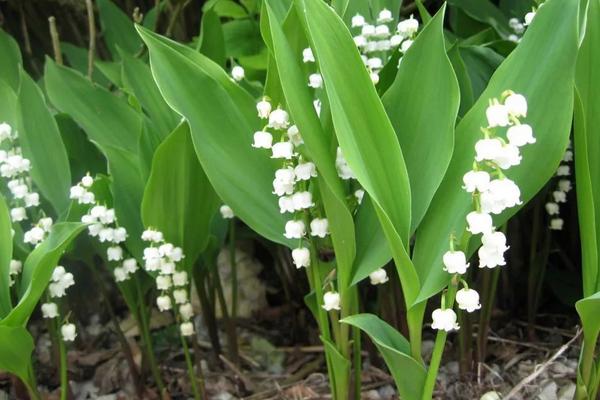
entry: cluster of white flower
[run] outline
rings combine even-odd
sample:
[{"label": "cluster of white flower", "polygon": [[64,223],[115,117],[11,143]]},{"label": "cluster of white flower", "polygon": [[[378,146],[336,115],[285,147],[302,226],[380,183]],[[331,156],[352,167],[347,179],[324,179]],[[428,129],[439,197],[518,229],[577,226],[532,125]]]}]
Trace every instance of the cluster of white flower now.
[{"label": "cluster of white flower", "polygon": [[233,211],[229,205],[223,204],[220,208],[219,210],[221,215],[223,219],[232,219],[236,216],[235,215]]},{"label": "cluster of white flower", "polygon": [[147,229],[142,234],[141,239],[151,244],[144,251],[145,270],[152,274],[157,273],[155,280],[157,288],[161,293],[156,300],[157,307],[162,312],[172,310],[176,304],[175,312],[181,322],[180,325],[180,331],[183,336],[192,336],[194,333],[194,325],[192,319],[194,315],[192,304],[189,299],[190,285],[187,272],[182,270],[178,270],[178,264],[185,257],[181,248],[165,241],[163,233],[153,229]]},{"label": "cluster of white flower", "polygon": [[527,13],[524,17],[524,21],[522,22],[517,18],[511,18],[509,21],[509,27],[513,30],[513,34],[509,35],[508,40],[517,43],[521,41],[522,36],[527,28],[532,22],[536,14],[536,9],[534,9]]},{"label": "cluster of white flower", "polygon": [[43,211],[37,210],[40,204],[40,198],[39,194],[33,190],[31,178],[29,174],[31,168],[31,164],[30,160],[22,156],[22,152],[21,148],[18,144],[18,133],[12,130],[11,126],[6,123],[0,123],[0,146],[4,147],[0,149],[0,176],[6,180],[6,184],[12,197],[9,199],[10,215],[13,223],[20,223],[29,219],[29,217],[39,216],[38,222],[31,225],[30,229],[24,232],[23,241],[34,246],[44,240],[51,228],[53,223],[52,219],[43,215]]},{"label": "cluster of white flower", "polygon": [[[66,271],[63,266],[56,266],[52,274],[51,281],[48,288],[49,297],[55,299],[64,297],[67,289],[75,284],[74,278],[72,273]],[[45,302],[41,307],[43,318],[50,319],[58,318],[60,315],[58,303],[52,302]],[[70,323],[64,323],[61,328],[62,339],[65,341],[74,341],[77,335],[75,325]]]},{"label": "cluster of white flower", "polygon": [[235,65],[231,70],[231,76],[234,81],[238,82],[242,81],[245,77],[245,72],[244,68],[238,65]]},{"label": "cluster of white flower", "polygon": [[404,20],[398,23],[395,33],[391,30],[390,25],[394,20],[391,10],[383,8],[378,14],[376,21],[372,24],[367,21],[363,15],[357,14],[351,18],[351,27],[355,29],[360,29],[360,33],[354,36],[354,42],[359,49],[364,63],[370,73],[371,79],[375,85],[379,82],[379,73],[391,56],[391,51],[398,48],[403,55],[412,44],[419,28],[419,22],[411,15],[409,19]]},{"label": "cluster of white flower", "polygon": [[88,225],[88,233],[90,237],[94,237],[101,243],[106,243],[108,246],[106,251],[108,263],[113,262],[118,264],[113,271],[115,281],[119,283],[127,280],[139,269],[137,262],[133,257],[127,256],[127,250],[122,247],[120,243],[124,243],[128,236],[126,228],[118,226],[118,221],[115,214],[115,210],[107,207],[96,202],[94,193],[90,190],[94,183],[94,179],[87,173],[76,186],[71,187],[70,194],[70,198],[79,202],[79,204],[86,204],[93,205],[88,211],[88,213],[82,216],[81,222]]},{"label": "cluster of white flower", "polygon": [[549,228],[553,230],[563,230],[564,221],[560,216],[560,203],[566,203],[567,199],[567,194],[572,188],[572,184],[570,179],[571,171],[569,163],[573,161],[573,153],[571,147],[571,143],[569,146],[564,155],[561,163],[556,172],[558,179],[555,189],[551,194],[552,199],[545,205],[547,214],[551,217],[549,225]]},{"label": "cluster of white flower", "polygon": [[[507,90],[502,95],[502,102],[492,98],[486,112],[488,126],[482,129],[484,137],[475,144],[476,155],[473,164],[473,169],[463,176],[464,190],[472,194],[475,210],[466,215],[467,229],[473,235],[482,234],[482,246],[478,249],[479,268],[493,268],[506,265],[504,254],[507,248],[505,235],[494,228],[491,214],[500,214],[506,209],[521,204],[519,187],[501,172],[521,163],[520,146],[535,143],[532,127],[518,120],[527,116],[527,102],[524,96]],[[464,275],[469,267],[465,253],[454,249],[454,236],[450,242],[450,250],[443,255],[444,270],[453,275]],[[472,312],[480,308],[479,295],[475,290],[469,289],[465,281],[461,280],[465,287],[457,292],[456,299],[459,309]],[[459,328],[456,322],[456,315],[452,309],[444,309],[443,306],[432,314],[434,328],[449,331]],[[496,129],[507,128],[506,139],[496,135]]]}]

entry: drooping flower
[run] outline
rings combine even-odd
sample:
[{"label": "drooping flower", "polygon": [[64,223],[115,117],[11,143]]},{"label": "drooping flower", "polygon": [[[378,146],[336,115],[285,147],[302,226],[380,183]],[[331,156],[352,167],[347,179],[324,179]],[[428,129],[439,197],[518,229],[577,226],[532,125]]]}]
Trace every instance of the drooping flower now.
[{"label": "drooping flower", "polygon": [[242,81],[245,77],[245,72],[244,68],[238,65],[237,65],[232,68],[231,73],[232,78],[237,82],[238,82]]},{"label": "drooping flower", "polygon": [[258,116],[262,119],[268,119],[272,109],[271,103],[265,98],[264,98],[259,102],[258,102],[256,107],[258,114]]},{"label": "drooping flower", "polygon": [[56,318],[59,314],[58,313],[58,307],[56,303],[45,303],[41,305],[41,309],[43,317],[43,318],[50,319]]},{"label": "drooping flower", "polygon": [[564,221],[562,218],[552,218],[550,222],[550,229],[555,230],[561,230],[563,229]]},{"label": "drooping flower", "polygon": [[527,115],[528,107],[526,99],[523,95],[514,93],[512,93],[505,99],[504,104],[510,114],[515,117],[526,117]]},{"label": "drooping flower", "polygon": [[324,238],[329,234],[328,225],[328,220],[325,218],[315,218],[310,222],[311,236],[315,236],[317,237]]},{"label": "drooping flower", "polygon": [[261,148],[270,149],[272,146],[273,137],[272,137],[271,133],[264,131],[258,131],[254,133],[253,138],[253,142],[252,147],[257,148]]},{"label": "drooping flower", "polygon": [[358,14],[356,14],[356,15],[352,17],[351,23],[352,27],[362,27],[366,23],[365,19],[362,15]]},{"label": "drooping flower", "polygon": [[323,296],[323,304],[322,306],[326,311],[339,310],[341,309],[340,304],[340,297],[339,293],[332,291],[327,291]]},{"label": "drooping flower", "polygon": [[76,328],[77,327],[73,324],[71,323],[67,323],[61,326],[61,335],[63,340],[66,341],[74,341],[77,335]]},{"label": "drooping flower", "polygon": [[504,127],[509,125],[509,112],[508,108],[504,105],[500,104],[491,104],[486,110],[486,115],[489,127]]},{"label": "drooping flower", "polygon": [[375,285],[386,283],[389,279],[386,270],[382,268],[376,270],[369,274],[370,284]]},{"label": "drooping flower", "polygon": [[180,325],[180,331],[182,336],[193,336],[194,334],[194,326],[192,322],[188,321],[189,322],[185,322]]},{"label": "drooping flower", "polygon": [[484,171],[468,171],[463,177],[464,188],[467,192],[471,193],[476,190],[482,192],[486,190],[489,186],[490,180],[490,176],[488,172]]},{"label": "drooping flower", "polygon": [[432,312],[432,328],[438,330],[443,330],[447,332],[450,332],[454,330],[458,330],[459,326],[457,322],[457,316],[455,312],[451,309],[442,309],[438,308]]},{"label": "drooping flower", "polygon": [[301,239],[306,233],[305,225],[303,221],[299,220],[291,220],[286,223],[284,236],[289,239]]},{"label": "drooping flower", "polygon": [[310,251],[308,248],[304,247],[300,247],[292,250],[292,257],[293,261],[296,266],[296,268],[309,267],[310,265]]},{"label": "drooping flower", "polygon": [[222,217],[222,218],[227,219],[231,219],[235,217],[233,210],[228,205],[224,204],[222,204],[219,210]]},{"label": "drooping flower", "polygon": [[466,218],[468,225],[468,231],[473,234],[477,234],[484,233],[492,231],[493,227],[493,222],[491,217],[488,213],[473,211],[468,214]]},{"label": "drooping flower", "polygon": [[533,131],[531,126],[527,124],[521,124],[509,127],[507,131],[507,137],[510,144],[516,146],[520,147],[528,144],[532,144],[537,141],[533,135]]},{"label": "drooping flower", "polygon": [[479,297],[480,297],[478,292],[472,289],[463,288],[459,290],[456,294],[456,299],[459,309],[465,310],[470,313],[481,308],[481,304],[479,302]]},{"label": "drooping flower", "polygon": [[465,274],[469,265],[466,261],[466,257],[463,251],[454,251],[450,250],[445,253],[443,257],[444,270],[451,274]]}]

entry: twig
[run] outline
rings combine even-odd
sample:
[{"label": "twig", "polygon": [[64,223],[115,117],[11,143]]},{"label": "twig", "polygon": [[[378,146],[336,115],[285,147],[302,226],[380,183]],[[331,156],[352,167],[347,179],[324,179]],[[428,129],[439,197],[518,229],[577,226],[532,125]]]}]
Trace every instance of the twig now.
[{"label": "twig", "polygon": [[245,375],[240,369],[238,369],[236,365],[220,353],[219,357],[225,365],[228,368],[242,381],[246,389],[250,391],[254,391],[254,383],[247,377]]},{"label": "twig", "polygon": [[87,15],[88,23],[89,36],[88,57],[88,64],[87,75],[89,80],[92,80],[92,76],[94,67],[94,59],[96,48],[96,29],[95,22],[93,5],[92,0],[86,0]]},{"label": "twig", "polygon": [[60,40],[59,35],[56,24],[56,20],[54,16],[50,16],[48,19],[51,38],[54,55],[55,60],[58,65],[63,65],[63,59],[60,44]]},{"label": "twig", "polygon": [[531,382],[535,379],[545,370],[559,357],[578,339],[582,332],[580,328],[575,336],[562,346],[554,354],[554,355],[545,362],[531,374],[519,382],[507,395],[503,397],[503,400],[508,400],[514,396],[526,385]]}]

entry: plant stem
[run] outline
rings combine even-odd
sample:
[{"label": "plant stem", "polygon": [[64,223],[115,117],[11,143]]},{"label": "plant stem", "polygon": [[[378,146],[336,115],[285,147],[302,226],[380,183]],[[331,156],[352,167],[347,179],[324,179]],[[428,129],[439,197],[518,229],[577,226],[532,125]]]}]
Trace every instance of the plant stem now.
[{"label": "plant stem", "polygon": [[59,35],[56,24],[56,19],[54,16],[50,16],[48,19],[51,39],[53,48],[54,56],[55,60],[58,65],[63,65],[63,61],[61,49],[60,44],[60,40]]},{"label": "plant stem", "polygon": [[194,269],[193,276],[196,290],[199,299],[202,312],[202,317],[207,327],[213,353],[216,361],[221,351],[221,346],[219,340],[219,335],[216,321],[214,304],[209,299],[206,291],[206,287],[205,283],[208,275],[207,275],[206,270],[196,272],[196,270],[200,268],[198,264]]},{"label": "plant stem", "polygon": [[[437,375],[442,357],[447,337],[447,332],[443,330],[439,330],[436,336],[434,347],[423,390],[421,400],[431,400],[435,386]],[[453,308],[454,301],[458,286],[458,282],[454,282],[453,278],[446,295],[446,308],[449,309]]]},{"label": "plant stem", "polygon": [[[361,346],[362,348],[361,337],[361,330],[357,327],[352,327],[353,347],[353,360],[354,382],[354,400],[360,400],[362,384],[361,379],[362,365]],[[354,291],[352,306],[352,314],[359,314],[358,290],[356,285],[350,290]]]},{"label": "plant stem", "polygon": [[138,298],[138,308],[137,312],[138,316],[138,324],[142,338],[143,346],[146,351],[146,356],[149,363],[152,374],[160,394],[161,399],[164,398],[165,387],[157,365],[151,340],[148,316],[146,312],[145,302],[141,287],[139,280],[140,278],[136,276],[135,279],[136,287]]},{"label": "plant stem", "polygon": [[92,77],[94,65],[94,60],[96,45],[96,31],[94,13],[92,0],[86,0],[87,15],[88,23],[89,38],[88,53],[88,63],[87,76],[89,80],[92,80]]},{"label": "plant stem", "polygon": [[67,400],[69,391],[68,384],[67,358],[65,343],[59,332],[59,327],[57,322],[56,326],[56,330],[58,337],[59,352],[60,362],[60,383],[61,391],[60,400]]},{"label": "plant stem", "polygon": [[235,325],[229,316],[226,301],[217,268],[213,268],[213,281],[217,292],[217,296],[221,307],[222,317],[225,323],[228,341],[228,348],[230,360],[237,366],[239,363],[239,356],[236,330]]},{"label": "plant stem", "polygon": [[423,301],[423,302],[416,304],[407,311],[407,320],[409,331],[409,335],[411,351],[411,356],[420,363],[424,363],[421,352],[422,350],[422,328],[425,310],[426,309],[427,301]]},{"label": "plant stem", "polygon": [[231,218],[229,225],[229,255],[231,271],[232,289],[232,295],[231,316],[234,326],[237,317],[238,299],[238,288],[237,267],[236,254],[235,231],[235,219]]},{"label": "plant stem", "polygon": [[478,331],[478,362],[482,363],[485,361],[487,349],[487,336],[491,314],[493,308],[496,290],[501,269],[499,266],[490,271],[488,270],[484,271],[484,278],[482,294],[482,301],[483,307],[480,315]]},{"label": "plant stem", "polygon": [[201,400],[202,398],[199,391],[196,376],[194,370],[193,363],[190,355],[189,348],[187,341],[183,335],[180,335],[182,345],[184,353],[187,368],[195,400]]}]

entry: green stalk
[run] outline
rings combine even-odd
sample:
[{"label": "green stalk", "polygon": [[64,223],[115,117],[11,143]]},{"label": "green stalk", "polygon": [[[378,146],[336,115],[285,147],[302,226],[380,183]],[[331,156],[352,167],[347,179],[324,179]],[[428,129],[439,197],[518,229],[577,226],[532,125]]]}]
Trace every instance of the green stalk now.
[{"label": "green stalk", "polygon": [[236,238],[235,231],[235,219],[231,219],[229,226],[229,254],[231,270],[232,288],[232,296],[231,317],[235,324],[237,316],[238,300],[238,287],[237,270],[236,253],[235,238]]},{"label": "green stalk", "polygon": [[195,400],[201,400],[202,398],[199,391],[195,373],[194,371],[193,364],[189,350],[189,345],[188,347],[187,341],[184,336],[180,334],[181,341],[184,352],[185,359],[191,384],[194,397]]},{"label": "green stalk", "polygon": [[407,322],[409,330],[409,335],[411,351],[411,356],[420,363],[424,363],[421,352],[422,348],[422,328],[427,301],[426,300],[413,306],[407,312]]},{"label": "green stalk", "polygon": [[213,280],[222,313],[222,317],[225,323],[230,361],[236,365],[239,365],[239,355],[236,330],[235,325],[230,317],[219,275],[216,267],[213,271]]},{"label": "green stalk", "polygon": [[150,369],[160,394],[161,399],[164,399],[165,388],[164,383],[160,374],[155,357],[150,333],[148,317],[146,310],[144,298],[139,281],[139,277],[135,276],[135,280],[138,304],[137,317],[143,344],[147,359],[150,365]]},{"label": "green stalk", "polygon": [[492,272],[488,270],[484,271],[484,279],[482,295],[482,301],[483,307],[480,315],[478,331],[478,362],[484,362],[487,350],[487,335],[497,286],[500,274],[501,267],[495,267]]},{"label": "green stalk", "polygon": [[593,374],[593,367],[595,351],[595,345],[597,340],[597,336],[590,338],[584,335],[584,341],[582,349],[581,370],[581,376],[584,384],[588,391],[592,389],[590,386],[592,382]]},{"label": "green stalk", "polygon": [[[439,330],[437,334],[432,355],[425,382],[421,399],[424,400],[431,400],[433,396],[436,380],[444,349],[447,337],[447,331]],[[446,308],[452,308],[454,303],[455,297],[458,287],[458,282],[454,282],[455,278],[451,280],[453,281],[449,286],[446,296]]]},{"label": "green stalk", "polygon": [[[361,396],[362,383],[361,380],[362,363],[361,348],[361,330],[357,327],[352,327],[353,347],[353,360],[354,382],[354,400],[360,400]],[[359,306],[357,285],[352,288],[353,293],[352,314],[355,314],[359,313]]]},{"label": "green stalk", "polygon": [[58,338],[59,351],[60,363],[60,383],[61,391],[60,400],[67,400],[69,391],[68,384],[67,357],[65,343],[63,338],[59,331],[58,323],[56,323],[55,326]]},{"label": "green stalk", "polygon": [[40,400],[41,396],[37,388],[37,384],[35,374],[31,360],[29,362],[27,374],[28,374],[26,383],[24,382],[28,391],[31,400]]}]

